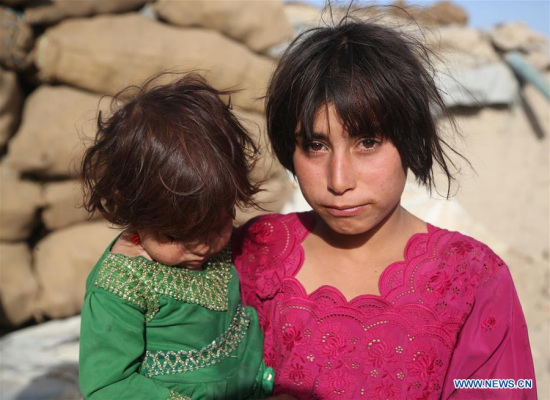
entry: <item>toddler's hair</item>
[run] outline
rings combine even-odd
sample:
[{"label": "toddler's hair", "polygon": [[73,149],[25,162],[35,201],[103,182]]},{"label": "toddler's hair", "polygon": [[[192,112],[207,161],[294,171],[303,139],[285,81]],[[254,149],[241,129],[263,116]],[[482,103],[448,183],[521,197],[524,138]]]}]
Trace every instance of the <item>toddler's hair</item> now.
[{"label": "toddler's hair", "polygon": [[235,207],[255,205],[252,197],[260,189],[248,180],[257,151],[256,147],[228,106],[218,96],[231,93],[216,90],[207,84],[203,78],[195,74],[189,74],[171,83],[162,85],[156,84],[165,73],[148,80],[141,88],[133,86],[124,90],[115,96],[111,104],[113,114],[105,121],[99,112],[97,134],[94,144],[87,149],[82,163],[81,176],[86,194],[85,207],[89,212],[98,211],[109,221],[117,225],[134,230],[148,228],[179,240],[192,241],[204,239],[207,234],[218,229],[223,211],[234,217]]},{"label": "toddler's hair", "polygon": [[293,157],[297,134],[311,141],[315,117],[320,108],[333,103],[344,126],[351,137],[368,136],[379,136],[392,142],[398,150],[405,168],[410,169],[421,183],[432,189],[434,177],[432,168],[435,159],[446,175],[449,185],[453,178],[448,165],[454,165],[445,152],[445,148],[454,153],[438,134],[432,113],[435,109],[450,118],[434,81],[426,48],[417,39],[389,27],[370,22],[358,21],[348,16],[334,26],[314,28],[303,33],[294,40],[283,55],[274,74],[267,93],[267,117],[268,133],[275,153],[283,166],[294,174]]}]

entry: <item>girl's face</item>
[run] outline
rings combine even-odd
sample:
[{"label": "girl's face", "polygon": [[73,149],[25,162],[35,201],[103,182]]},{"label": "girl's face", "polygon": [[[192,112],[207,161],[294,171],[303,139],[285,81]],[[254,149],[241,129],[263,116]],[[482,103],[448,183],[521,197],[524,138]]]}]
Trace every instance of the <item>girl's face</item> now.
[{"label": "girl's face", "polygon": [[189,269],[199,269],[206,260],[223,249],[229,241],[232,233],[232,219],[228,216],[224,220],[219,231],[213,232],[203,241],[193,243],[176,241],[165,235],[146,229],[137,231],[141,241],[141,245],[153,260],[169,266],[181,267]]},{"label": "girl's face", "polygon": [[321,217],[331,230],[339,234],[354,235],[367,233],[391,216],[398,205],[406,182],[406,172],[402,165],[400,156],[395,146],[389,141],[376,138],[361,137],[357,138],[349,137],[340,121],[333,105],[320,109],[314,123],[314,136],[309,143],[297,135],[297,143],[293,158],[295,171],[302,193],[315,212]]}]

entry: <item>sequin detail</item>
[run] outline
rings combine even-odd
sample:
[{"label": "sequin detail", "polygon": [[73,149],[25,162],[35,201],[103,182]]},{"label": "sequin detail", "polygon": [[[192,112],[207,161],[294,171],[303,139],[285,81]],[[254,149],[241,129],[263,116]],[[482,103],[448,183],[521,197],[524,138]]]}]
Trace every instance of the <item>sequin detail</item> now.
[{"label": "sequin detail", "polygon": [[190,397],[179,394],[173,391],[171,391],[169,397],[168,396],[167,400],[192,400],[192,398]]},{"label": "sequin detail", "polygon": [[209,344],[198,350],[162,351],[146,351],[145,357],[141,366],[141,374],[150,377],[160,375],[183,373],[208,367],[217,364],[229,356],[239,345],[246,333],[250,322],[250,318],[245,308],[240,304],[231,323],[225,332]]},{"label": "sequin detail", "polygon": [[145,310],[147,322],[151,321],[159,309],[159,296],[164,295],[183,302],[195,304],[216,311],[226,311],[228,307],[228,298],[229,282],[231,278],[231,249],[229,244],[222,251],[206,261],[204,271],[194,271],[182,268],[171,267],[139,257],[128,257],[124,255],[111,253],[107,255],[94,283],[98,287],[120,296],[123,299]]}]

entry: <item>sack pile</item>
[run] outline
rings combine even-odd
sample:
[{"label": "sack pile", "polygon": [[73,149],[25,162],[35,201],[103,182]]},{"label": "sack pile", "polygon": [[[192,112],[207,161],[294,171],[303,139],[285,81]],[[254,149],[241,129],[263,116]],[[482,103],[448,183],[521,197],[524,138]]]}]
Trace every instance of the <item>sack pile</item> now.
[{"label": "sack pile", "polygon": [[[109,96],[130,85],[139,85],[152,75],[164,71],[201,73],[216,89],[232,89],[231,103],[239,120],[246,126],[262,151],[262,157],[256,165],[252,179],[266,183],[256,199],[266,211],[279,211],[294,188],[283,168],[270,153],[265,130],[263,95],[276,61],[266,54],[270,48],[293,37],[293,32],[281,0],[251,1],[222,1],[124,0],[113,2],[93,0],[39,2],[31,0],[9,0],[0,9],[0,179],[0,258],[2,273],[0,284],[0,328],[13,328],[29,322],[78,314],[82,303],[86,277],[105,248],[118,232],[97,215],[89,216],[82,207],[82,191],[77,179],[83,152],[96,134],[97,111],[109,108]],[[235,224],[239,225],[261,212],[257,210],[240,210]]]}]

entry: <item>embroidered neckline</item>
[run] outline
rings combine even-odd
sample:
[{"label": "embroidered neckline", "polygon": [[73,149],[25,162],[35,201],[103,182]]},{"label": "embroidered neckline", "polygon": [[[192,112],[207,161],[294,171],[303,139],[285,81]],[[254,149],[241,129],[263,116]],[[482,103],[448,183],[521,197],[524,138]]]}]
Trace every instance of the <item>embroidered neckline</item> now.
[{"label": "embroidered neckline", "polygon": [[226,311],[228,307],[228,300],[229,282],[231,278],[231,247],[229,243],[223,250],[206,261],[204,269],[200,271],[172,267],[140,257],[129,257],[121,254],[109,253],[105,257],[94,282],[95,286],[115,294],[127,301],[146,310],[146,320],[151,321],[159,309],[159,296],[164,295],[183,302],[196,304],[215,311]]},{"label": "embroidered neckline", "polygon": [[349,300],[344,295],[339,289],[331,285],[321,285],[309,294],[304,286],[296,277],[303,265],[305,258],[304,250],[302,244],[303,242],[312,231],[315,225],[313,210],[308,212],[292,214],[293,218],[289,222],[300,226],[304,233],[296,236],[296,244],[293,250],[299,253],[299,263],[293,267],[293,271],[283,279],[293,282],[296,287],[300,290],[304,299],[310,300],[319,295],[324,291],[328,291],[333,294],[341,298],[344,303],[351,304],[364,299],[372,299],[387,302],[387,296],[389,292],[384,291],[382,283],[383,279],[390,274],[393,269],[399,266],[406,265],[411,261],[412,257],[410,253],[411,248],[422,238],[426,238],[426,242],[437,232],[443,230],[426,222],[427,232],[419,232],[412,235],[408,240],[403,253],[403,260],[396,261],[389,264],[384,268],[378,279],[378,288],[381,295],[371,294],[360,294]]}]

